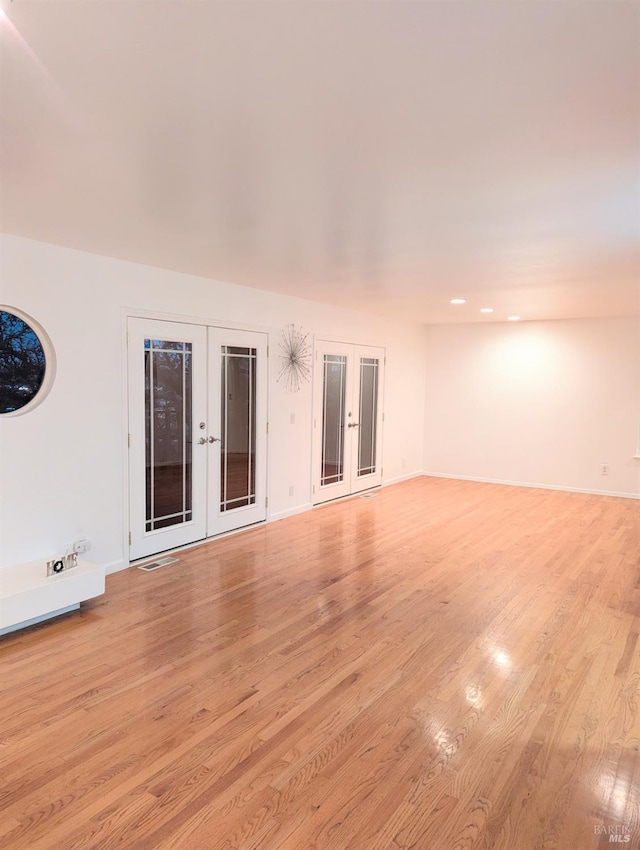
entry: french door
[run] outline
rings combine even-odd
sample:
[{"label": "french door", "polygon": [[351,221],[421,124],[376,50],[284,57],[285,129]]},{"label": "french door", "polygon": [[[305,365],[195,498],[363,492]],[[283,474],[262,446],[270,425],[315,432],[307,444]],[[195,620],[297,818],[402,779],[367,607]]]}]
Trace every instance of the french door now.
[{"label": "french door", "polygon": [[130,494],[130,559],[137,559],[261,521],[266,518],[267,334],[163,321],[131,318],[128,322],[129,465]]},{"label": "french door", "polygon": [[384,349],[318,340],[315,345],[314,364],[314,412],[312,502],[316,504],[362,491],[382,484],[381,450]]}]

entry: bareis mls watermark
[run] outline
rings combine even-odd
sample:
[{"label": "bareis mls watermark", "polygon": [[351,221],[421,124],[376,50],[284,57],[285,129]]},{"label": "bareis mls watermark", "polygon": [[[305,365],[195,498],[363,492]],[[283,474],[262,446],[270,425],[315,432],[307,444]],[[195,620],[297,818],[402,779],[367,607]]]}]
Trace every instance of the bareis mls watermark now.
[{"label": "bareis mls watermark", "polygon": [[631,843],[632,831],[631,827],[624,825],[594,825],[594,840],[598,842],[610,844],[627,844]]}]

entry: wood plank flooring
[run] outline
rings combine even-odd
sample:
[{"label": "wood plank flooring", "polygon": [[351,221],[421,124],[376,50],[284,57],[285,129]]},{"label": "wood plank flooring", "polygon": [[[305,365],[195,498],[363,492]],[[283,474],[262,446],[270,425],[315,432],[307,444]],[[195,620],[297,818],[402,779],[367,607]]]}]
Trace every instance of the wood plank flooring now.
[{"label": "wood plank flooring", "polygon": [[119,848],[138,850],[457,850],[579,850],[595,846],[604,827],[629,835],[626,847],[640,849],[640,501],[421,477],[383,490],[371,499],[355,498],[180,553],[178,563],[148,574],[134,568],[109,577],[105,596],[54,622],[0,639],[0,846],[5,850],[81,850]]}]

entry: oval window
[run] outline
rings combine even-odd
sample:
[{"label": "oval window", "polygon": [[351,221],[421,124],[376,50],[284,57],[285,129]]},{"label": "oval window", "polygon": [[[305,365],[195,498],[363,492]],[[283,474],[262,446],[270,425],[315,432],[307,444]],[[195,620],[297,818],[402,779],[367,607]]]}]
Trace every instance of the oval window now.
[{"label": "oval window", "polygon": [[14,308],[0,306],[0,416],[8,416],[22,414],[36,406],[45,398],[52,384],[55,371],[55,358],[52,345],[46,333],[34,319]]}]

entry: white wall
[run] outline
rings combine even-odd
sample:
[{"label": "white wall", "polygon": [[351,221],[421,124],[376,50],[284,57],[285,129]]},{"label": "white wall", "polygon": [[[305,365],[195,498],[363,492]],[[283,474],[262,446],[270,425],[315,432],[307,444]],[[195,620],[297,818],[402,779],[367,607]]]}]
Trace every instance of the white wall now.
[{"label": "white wall", "polygon": [[[623,318],[480,325],[431,326],[427,330],[427,377],[425,401],[425,472],[434,474],[630,495],[640,495],[640,462],[632,457],[637,452],[640,423],[640,321]],[[601,476],[601,463],[610,465],[609,476]]]},{"label": "white wall", "polygon": [[[46,328],[56,349],[59,370],[50,396],[30,414],[0,421],[0,566],[47,556],[83,533],[93,541],[92,559],[112,569],[124,564],[125,502],[124,313],[137,311],[199,318],[212,324],[234,323],[269,331],[273,354],[283,326],[291,322],[314,334],[387,347],[383,475],[386,483],[419,472],[634,495],[640,495],[640,461],[634,459],[640,426],[640,327],[637,320],[625,319],[474,325],[434,326],[425,329],[306,301],[128,263],[4,235],[0,237],[1,265],[0,302],[26,310]],[[277,518],[309,507],[311,472],[311,385],[291,394],[277,381],[278,358],[270,357],[270,517]],[[600,463],[610,464],[609,477],[600,476]]]},{"label": "white wall", "polygon": [[[123,330],[125,310],[195,317],[212,324],[232,323],[269,331],[272,354],[277,351],[281,328],[291,322],[314,334],[387,347],[384,442],[384,482],[422,472],[425,369],[424,329],[298,299],[114,260],[6,235],[0,241],[2,272],[0,302],[24,310],[42,324],[51,337],[57,356],[57,376],[51,393],[39,407],[25,416],[0,420],[0,564],[16,563],[49,555],[82,533],[93,541],[91,560],[114,569],[128,560],[123,544],[125,525],[125,419]],[[270,357],[270,411],[269,497],[271,518],[309,507],[311,474],[311,384],[292,394],[275,380],[279,371],[278,357]]]}]

